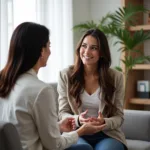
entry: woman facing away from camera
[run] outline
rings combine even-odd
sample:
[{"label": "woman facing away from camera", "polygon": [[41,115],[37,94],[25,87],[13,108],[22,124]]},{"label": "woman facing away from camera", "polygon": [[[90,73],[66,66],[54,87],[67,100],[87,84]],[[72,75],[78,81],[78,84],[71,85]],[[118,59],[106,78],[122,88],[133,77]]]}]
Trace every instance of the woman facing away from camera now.
[{"label": "woman facing away from camera", "polygon": [[76,52],[76,57],[75,64],[66,69],[60,71],[58,83],[59,103],[59,116],[61,120],[69,116],[74,117],[76,125],[79,127],[83,125],[87,122],[96,121],[101,124],[106,124],[105,128],[101,131],[97,133],[90,135],[85,135],[80,137],[77,144],[67,149],[72,150],[79,144],[84,143],[91,146],[91,150],[123,150],[127,149],[125,137],[123,133],[120,128],[123,122],[123,98],[124,94],[123,85],[123,77],[122,73],[110,68],[111,62],[111,57],[107,39],[103,32],[97,29],[91,29],[86,32],[81,39],[77,47]]},{"label": "woman facing away from camera", "polygon": [[[83,126],[76,131],[72,131],[75,127],[75,123],[74,118],[70,117],[58,122],[57,110],[56,105],[56,96],[53,88],[49,85],[39,80],[37,76],[38,70],[42,67],[46,66],[47,61],[50,54],[50,50],[49,31],[45,26],[38,24],[30,22],[24,22],[17,27],[14,31],[11,39],[8,59],[6,64],[4,68],[0,72],[0,120],[8,121],[13,123],[16,127],[19,133],[23,149],[26,150],[42,150],[46,149],[51,150],[60,150],[64,149],[77,142],[78,136],[82,136],[84,134],[90,134],[95,133],[101,131],[104,126],[99,126],[99,123],[88,123]],[[83,144],[77,148],[79,148],[79,150],[84,149],[90,150],[88,146]],[[67,133],[59,134],[63,132],[69,132]]]}]

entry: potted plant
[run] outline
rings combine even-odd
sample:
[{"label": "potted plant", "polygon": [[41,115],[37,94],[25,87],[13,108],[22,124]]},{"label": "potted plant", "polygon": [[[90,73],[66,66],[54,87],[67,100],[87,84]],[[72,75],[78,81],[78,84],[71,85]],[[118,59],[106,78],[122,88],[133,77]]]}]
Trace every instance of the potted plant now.
[{"label": "potted plant", "polygon": [[[150,39],[150,33],[148,32],[144,32],[142,29],[138,31],[136,31],[131,34],[130,30],[129,32],[129,27],[132,26],[136,25],[138,20],[138,14],[141,13],[148,13],[148,10],[142,6],[137,6],[129,5],[126,7],[120,8],[116,11],[113,13],[109,13],[101,19],[99,23],[95,23],[94,21],[90,21],[76,25],[75,25],[73,29],[76,30],[85,31],[92,28],[97,28],[104,32],[105,34],[109,36],[110,35],[117,38],[117,42],[113,43],[116,44],[120,43],[123,46],[118,50],[125,53],[127,53],[126,54],[123,59],[119,59],[125,66],[125,70],[123,70],[120,66],[114,67],[118,70],[123,72],[124,73],[125,81],[125,93],[126,93],[128,78],[129,73],[136,64],[144,63],[146,61],[150,61],[150,56],[145,56],[138,47],[139,45],[144,43],[145,41]],[[132,57],[132,56],[134,52],[135,57]],[[124,103],[125,101],[125,96],[124,98]]]}]

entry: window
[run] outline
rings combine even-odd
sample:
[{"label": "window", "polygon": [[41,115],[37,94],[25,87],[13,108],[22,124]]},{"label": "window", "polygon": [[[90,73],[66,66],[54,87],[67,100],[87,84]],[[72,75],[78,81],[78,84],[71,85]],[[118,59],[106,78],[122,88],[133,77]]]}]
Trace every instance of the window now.
[{"label": "window", "polygon": [[41,79],[46,82],[53,82],[57,81],[57,75],[58,71],[64,68],[73,63],[74,54],[73,49],[73,39],[72,26],[73,28],[72,21],[72,1],[68,0],[13,0],[1,0],[0,7],[0,15],[1,13],[0,22],[0,69],[1,69],[5,66],[7,58],[8,52],[8,47],[12,33],[16,26],[22,22],[29,21],[36,22],[44,25],[50,29],[50,39],[52,44],[51,49],[51,53],[52,53],[50,57],[46,68],[44,68],[40,69],[39,75],[40,79]]}]

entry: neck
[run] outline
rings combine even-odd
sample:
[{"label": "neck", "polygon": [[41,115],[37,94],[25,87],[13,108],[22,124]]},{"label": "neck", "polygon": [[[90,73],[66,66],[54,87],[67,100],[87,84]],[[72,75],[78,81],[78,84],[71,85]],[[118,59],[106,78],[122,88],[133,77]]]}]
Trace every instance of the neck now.
[{"label": "neck", "polygon": [[38,72],[41,67],[40,57],[39,59],[36,64],[35,64],[33,68],[36,72],[38,75]]},{"label": "neck", "polygon": [[90,66],[85,66],[84,68],[84,72],[85,76],[97,76],[98,72],[97,71],[97,67],[95,66],[96,67]]},{"label": "neck", "polygon": [[35,65],[33,68],[35,71],[37,75],[40,67],[37,66],[39,65]]}]

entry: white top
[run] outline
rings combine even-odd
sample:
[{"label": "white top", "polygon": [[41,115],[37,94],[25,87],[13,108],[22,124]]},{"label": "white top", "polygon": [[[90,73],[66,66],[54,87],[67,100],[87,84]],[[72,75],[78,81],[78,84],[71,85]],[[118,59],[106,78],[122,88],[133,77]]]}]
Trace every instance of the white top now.
[{"label": "white top", "polygon": [[89,95],[86,91],[85,89],[82,94],[80,96],[82,102],[82,106],[80,107],[82,107],[82,111],[84,111],[88,109],[88,113],[87,113],[86,117],[98,117],[98,113],[100,104],[101,103],[100,98],[100,87],[91,95]]},{"label": "white top", "polygon": [[0,120],[9,121],[15,124],[20,136],[21,142],[24,150],[62,150],[77,142],[78,138],[77,132],[75,131],[61,135],[57,121],[58,120],[57,109],[57,102],[56,95],[53,88],[49,85],[39,80],[34,70],[31,70],[21,76],[17,81],[13,89],[8,97],[4,99],[0,98]]}]

